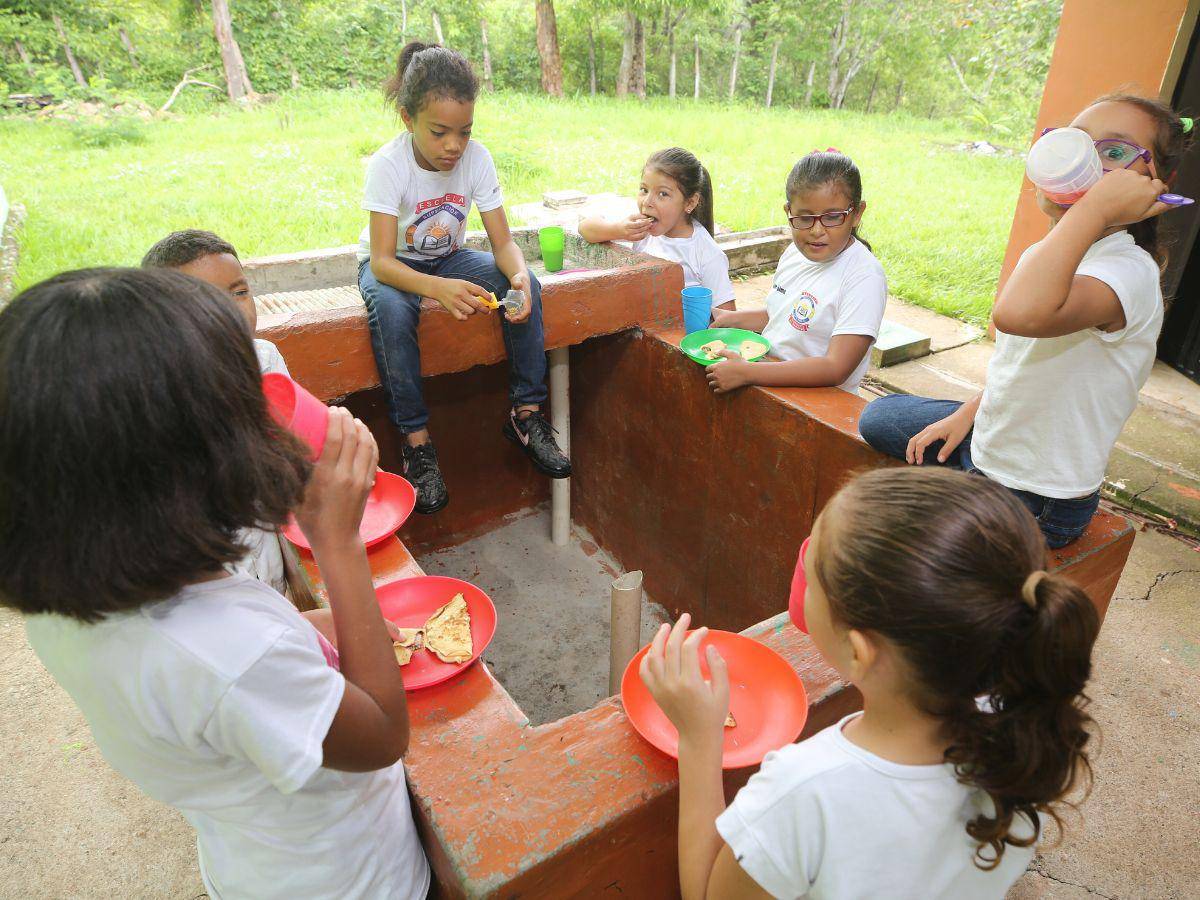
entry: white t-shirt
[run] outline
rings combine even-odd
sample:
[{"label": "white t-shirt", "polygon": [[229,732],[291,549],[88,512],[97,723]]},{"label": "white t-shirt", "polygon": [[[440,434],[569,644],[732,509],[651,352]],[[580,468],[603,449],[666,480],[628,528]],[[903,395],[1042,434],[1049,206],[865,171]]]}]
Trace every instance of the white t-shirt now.
[{"label": "white t-shirt", "polygon": [[[482,214],[502,206],[503,199],[495,167],[490,154],[482,144],[472,140],[456,166],[448,172],[428,171],[418,165],[413,152],[411,133],[406,131],[374,153],[368,163],[362,209],[398,217],[397,256],[402,259],[429,260],[446,256],[462,247],[465,235],[467,219],[473,202]],[[370,258],[369,224],[361,233],[357,257],[360,262]]]},{"label": "white t-shirt", "polygon": [[[877,337],[886,306],[887,286],[882,264],[859,240],[853,240],[842,252],[830,260],[814,262],[806,258],[793,243],[781,256],[766,303],[769,321],[762,333],[771,343],[772,355],[784,360],[826,356],[833,336],[847,334]],[[865,353],[859,365],[839,388],[854,393],[869,365],[869,353]]]},{"label": "white t-shirt", "polygon": [[[1008,846],[998,867],[988,873],[974,866],[975,843],[964,830],[968,820],[994,807],[985,793],[957,782],[952,765],[901,765],[883,759],[851,743],[841,731],[855,713],[805,741],[768,754],[761,767],[717,820],[717,829],[744,870],[762,888],[778,898],[830,898],[834,900],[938,900],[1001,899],[1033,858],[1034,849]],[[1029,820],[1020,819],[1022,838],[1033,833]]]},{"label": "white t-shirt", "polygon": [[727,256],[704,226],[692,219],[693,231],[691,236],[683,238],[650,235],[629,245],[634,250],[663,259],[680,263],[683,270],[685,287],[701,286],[713,291],[712,307],[734,299],[734,291],[729,275],[729,264]]},{"label": "white t-shirt", "polygon": [[[239,539],[248,547],[246,556],[227,567],[229,571],[245,573],[267,584],[282,594],[286,594],[288,587],[285,567],[280,542],[281,538],[275,532],[258,529],[247,529],[240,534]],[[255,338],[253,343],[262,374],[273,373],[290,375],[285,362],[276,346],[270,341]]]},{"label": "white t-shirt", "polygon": [[105,759],[149,796],[179,809],[197,831],[199,863],[206,889],[212,898],[424,898],[431,876],[412,819],[402,763],[371,773],[351,773],[322,768],[322,744],[345,691],[344,677],[326,663],[314,629],[281,595],[246,575],[234,575],[182,589],[175,597],[89,624],[47,613],[26,618],[27,637],[39,659],[80,708]]},{"label": "white t-shirt", "polygon": [[1109,334],[1094,327],[1056,338],[1028,338],[997,332],[996,349],[989,364],[982,401],[975,420],[971,448],[973,463],[987,476],[1008,487],[1054,498],[1072,498],[1088,495],[1101,487],[1112,447],[1137,404],[1138,394],[1151,373],[1163,318],[1163,300],[1158,266],[1148,253],[1136,245],[1127,230],[1097,240],[1085,254],[1075,274],[1105,282],[1114,291],[1124,311],[1126,326]]}]

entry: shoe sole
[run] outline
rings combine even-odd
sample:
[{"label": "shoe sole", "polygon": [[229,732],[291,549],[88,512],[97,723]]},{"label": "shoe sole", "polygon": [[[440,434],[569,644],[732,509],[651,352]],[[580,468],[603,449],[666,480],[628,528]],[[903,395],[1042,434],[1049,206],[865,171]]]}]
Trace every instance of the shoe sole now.
[{"label": "shoe sole", "polygon": [[529,449],[527,444],[521,441],[513,429],[510,422],[506,422],[503,431],[504,437],[521,448],[536,470],[545,476],[554,479],[565,479],[571,477],[571,470],[569,467],[566,473],[560,473],[549,469],[538,461]]},{"label": "shoe sole", "polygon": [[441,502],[431,507],[423,507],[419,504],[414,506],[414,511],[419,514],[424,515],[431,515],[443,509],[448,505],[449,498],[447,495]]}]

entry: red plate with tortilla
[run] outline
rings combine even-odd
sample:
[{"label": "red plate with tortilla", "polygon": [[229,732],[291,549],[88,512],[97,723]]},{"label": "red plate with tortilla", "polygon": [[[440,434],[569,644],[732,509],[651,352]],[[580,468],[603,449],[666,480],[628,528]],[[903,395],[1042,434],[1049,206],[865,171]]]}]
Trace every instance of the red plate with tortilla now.
[{"label": "red plate with tortilla", "polygon": [[[730,682],[730,711],[737,724],[735,728],[724,728],[723,769],[736,769],[759,764],[767,753],[794,742],[803,729],[808,713],[807,695],[800,677],[780,655],[758,641],[740,634],[711,630],[700,649],[700,666],[705,679],[710,678],[704,648],[713,644],[727,663]],[[678,759],[678,732],[661,710],[640,678],[638,669],[648,649],[649,644],[636,654],[627,666],[622,679],[621,697],[627,716],[635,729],[645,740],[668,755]]]},{"label": "red plate with tortilla", "polygon": [[377,588],[376,595],[383,616],[403,628],[420,628],[436,611],[461,593],[466,601],[471,623],[472,657],[463,663],[445,663],[431,652],[423,649],[414,652],[410,662],[401,668],[406,689],[412,691],[438,684],[452,678],[473,664],[488,646],[496,630],[497,614],[493,602],[483,590],[467,582],[447,576],[420,576],[395,581]]},{"label": "red plate with tortilla", "polygon": [[[380,470],[377,474],[375,484],[368,497],[359,529],[360,534],[366,547],[370,548],[390,538],[407,521],[415,506],[416,497],[414,488],[407,480],[400,476]],[[281,529],[284,536],[295,545],[311,553],[311,545],[293,517],[289,517],[289,522]]]}]

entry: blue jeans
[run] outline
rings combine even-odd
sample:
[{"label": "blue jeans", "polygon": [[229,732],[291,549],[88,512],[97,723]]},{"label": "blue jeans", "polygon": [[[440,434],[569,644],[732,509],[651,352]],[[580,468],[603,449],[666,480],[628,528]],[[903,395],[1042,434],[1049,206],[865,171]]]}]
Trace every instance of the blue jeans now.
[{"label": "blue jeans", "polygon": [[[860,416],[859,432],[871,447],[893,457],[904,460],[909,441],[928,426],[949,416],[961,406],[960,402],[896,394],[879,398],[869,403]],[[1034,516],[1050,547],[1059,548],[1078,538],[1085,531],[1099,505],[1099,490],[1085,497],[1065,499],[1045,497],[1028,491],[1010,489],[1026,506]],[[968,433],[959,446],[952,451],[944,465],[980,475],[984,475],[973,463],[971,456],[972,431]],[[937,455],[944,443],[938,440],[925,449],[922,463],[938,465]]]},{"label": "blue jeans", "polygon": [[[421,297],[380,282],[374,277],[368,260],[360,263],[358,274],[359,286],[367,311],[372,347],[388,405],[390,420],[405,434],[426,428],[429,416],[421,391],[421,365],[417,333]],[[547,397],[545,356],[540,284],[530,272],[532,310],[524,323],[514,324],[500,316],[502,334],[510,365],[509,396],[512,406],[541,405]],[[404,264],[425,274],[467,280],[502,297],[509,288],[508,279],[498,268],[491,253],[461,248],[445,257],[424,261],[403,260]]]}]

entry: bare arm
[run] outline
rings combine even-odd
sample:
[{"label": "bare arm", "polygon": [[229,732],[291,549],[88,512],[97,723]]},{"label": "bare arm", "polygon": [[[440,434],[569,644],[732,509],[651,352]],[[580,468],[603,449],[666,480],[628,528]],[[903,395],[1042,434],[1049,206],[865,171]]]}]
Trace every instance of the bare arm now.
[{"label": "bare arm", "polygon": [[1056,337],[1095,327],[1112,333],[1126,327],[1125,313],[1113,289],[1097,279],[1075,275],[1086,252],[1097,240],[1121,226],[1157,215],[1169,207],[1156,200],[1167,189],[1163,182],[1129,170],[1111,171],[1061,218],[1044,241],[1030,251],[1010,277],[993,309],[993,321],[1000,332],[1027,337]]},{"label": "bare arm", "polygon": [[590,243],[597,243],[620,240],[636,242],[647,236],[651,223],[650,219],[637,212],[626,218],[615,222],[598,217],[590,217],[581,220],[578,225],[579,234]]},{"label": "bare arm", "polygon": [[836,335],[831,339],[826,356],[774,362],[748,362],[730,351],[723,351],[726,360],[708,367],[707,376],[710,385],[716,393],[724,393],[751,384],[779,387],[828,387],[841,385],[857,367],[871,346],[873,338],[865,335]]},{"label": "bare arm", "polygon": [[379,454],[369,431],[342,409],[331,409],[326,443],[306,490],[305,498],[296,515],[310,541],[329,594],[345,689],[341,702],[323,742],[323,766],[340,771],[369,771],[390,766],[406,752],[409,738],[409,721],[403,680],[392,649],[392,643],[378,605],[358,525],[376,470]]},{"label": "bare arm", "polygon": [[714,314],[713,328],[722,327],[741,328],[761,333],[769,321],[769,313],[764,309],[738,311],[734,309],[727,310],[723,307],[717,307],[722,311]]}]

